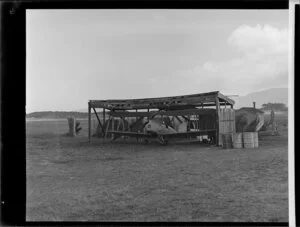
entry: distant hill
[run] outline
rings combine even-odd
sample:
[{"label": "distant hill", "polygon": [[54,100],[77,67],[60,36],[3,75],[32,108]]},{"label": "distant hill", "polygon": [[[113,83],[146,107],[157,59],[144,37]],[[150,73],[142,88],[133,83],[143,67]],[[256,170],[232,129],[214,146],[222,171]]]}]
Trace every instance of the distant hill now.
[{"label": "distant hill", "polygon": [[251,93],[244,96],[236,97],[231,97],[232,99],[236,101],[235,108],[248,107],[252,107],[253,105],[253,101],[257,102],[256,103],[256,108],[261,108],[262,104],[267,103],[283,103],[287,105],[288,105],[288,88],[273,88],[265,90]]}]

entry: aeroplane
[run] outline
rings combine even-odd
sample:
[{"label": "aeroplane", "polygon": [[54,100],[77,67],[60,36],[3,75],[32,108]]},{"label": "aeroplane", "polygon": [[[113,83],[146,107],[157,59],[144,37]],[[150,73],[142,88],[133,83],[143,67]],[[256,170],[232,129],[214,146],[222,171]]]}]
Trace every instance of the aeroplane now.
[{"label": "aeroplane", "polygon": [[[183,120],[177,119],[181,121],[174,123],[175,127],[172,127],[171,124],[164,121],[163,118],[159,119],[159,118],[155,119],[154,116],[144,123],[142,127],[144,132],[140,132],[118,131],[108,131],[114,135],[113,140],[114,140],[122,136],[126,136],[140,138],[144,138],[144,143],[147,144],[149,143],[149,138],[158,138],[159,142],[163,145],[167,145],[169,140],[169,139],[177,137],[186,137],[186,138],[194,136],[205,135],[209,135],[214,136],[215,130],[207,130],[187,131],[187,125],[188,123],[186,119]],[[172,122],[174,122],[174,119],[179,117],[175,117]],[[177,128],[177,130],[174,129]]]}]

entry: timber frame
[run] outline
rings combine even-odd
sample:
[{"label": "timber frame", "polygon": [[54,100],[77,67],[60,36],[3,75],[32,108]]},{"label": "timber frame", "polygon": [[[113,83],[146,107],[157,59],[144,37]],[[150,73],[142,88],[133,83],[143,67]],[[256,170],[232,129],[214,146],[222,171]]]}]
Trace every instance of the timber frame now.
[{"label": "timber frame", "polygon": [[[91,142],[92,133],[91,132],[91,110],[93,109],[103,133],[106,137],[108,130],[108,123],[107,128],[104,128],[106,110],[108,114],[113,128],[114,121],[114,117],[118,117],[124,121],[126,117],[136,117],[137,121],[145,117],[149,118],[156,113],[162,113],[167,116],[201,115],[204,111],[211,111],[211,109],[207,109],[207,107],[211,107],[215,108],[216,136],[216,144],[219,144],[219,120],[221,107],[226,108],[232,108],[235,102],[231,99],[217,91],[212,92],[188,95],[165,97],[153,98],[131,99],[97,100],[89,100],[88,105],[88,131],[89,141]],[[97,107],[103,109],[102,113],[103,117],[102,123],[96,111]],[[144,110],[139,113],[138,110]]]}]

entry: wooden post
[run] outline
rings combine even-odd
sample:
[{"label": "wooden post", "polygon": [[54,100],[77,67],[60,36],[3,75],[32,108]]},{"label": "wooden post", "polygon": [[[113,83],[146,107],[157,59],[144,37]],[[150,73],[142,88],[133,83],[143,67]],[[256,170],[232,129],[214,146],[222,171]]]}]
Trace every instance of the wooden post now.
[{"label": "wooden post", "polygon": [[[188,121],[187,127],[187,131],[191,130],[188,128],[188,127],[190,123],[190,115],[188,115],[188,119],[187,123]],[[192,140],[192,137],[190,135],[189,140]]]},{"label": "wooden post", "polygon": [[[112,131],[114,131],[114,117],[112,117]],[[111,138],[113,141],[114,137],[114,133],[112,133]]]},{"label": "wooden post", "polygon": [[109,129],[109,126],[111,118],[109,115],[109,118],[107,122],[106,127],[104,138],[107,139],[107,133]]},{"label": "wooden post", "polygon": [[[137,136],[136,138],[137,142],[139,142],[139,138]],[[136,124],[138,121],[138,117],[136,117]],[[136,109],[136,114],[138,111],[138,109]],[[143,119],[143,118],[142,117],[142,119]],[[139,129],[138,130],[139,132]]]},{"label": "wooden post", "polygon": [[197,125],[199,133],[200,131],[200,115],[198,115],[198,120]]},{"label": "wooden post", "polygon": [[99,117],[94,107],[93,109],[98,121],[98,124],[101,128],[102,133],[104,133],[104,129]]},{"label": "wooden post", "polygon": [[[136,120],[137,122],[138,118],[136,115]],[[138,112],[138,109],[136,109],[136,112]]]},{"label": "wooden post", "polygon": [[103,126],[105,123],[105,108],[103,108]]},{"label": "wooden post", "polygon": [[[197,126],[198,131],[200,132],[200,114],[195,116],[198,117]],[[199,135],[199,141],[200,143],[203,137]],[[197,120],[197,119],[196,118],[196,120]],[[195,122],[196,122],[196,121],[195,120]],[[201,138],[201,139],[200,140],[200,138]]]},{"label": "wooden post", "polygon": [[[125,122],[126,118],[122,118],[120,119],[122,122],[122,127],[123,127],[122,131],[126,131],[125,128]],[[125,140],[125,136],[122,136],[123,140]],[[125,110],[124,111],[125,113]]]},{"label": "wooden post", "polygon": [[117,126],[116,132],[117,130],[118,132],[121,124],[121,117],[120,119],[116,118],[118,119]]},{"label": "wooden post", "polygon": [[91,106],[89,101],[88,103],[88,131],[89,141],[91,144]]},{"label": "wooden post", "polygon": [[106,115],[106,110],[103,106],[103,114],[102,112],[103,116],[103,130],[104,128],[103,134],[103,138],[105,138],[106,133],[105,129],[106,130],[104,127],[105,125],[106,117],[105,113]]},{"label": "wooden post", "polygon": [[76,119],[74,117],[70,117],[68,118],[69,130],[68,135],[73,137],[76,136]]},{"label": "wooden post", "polygon": [[219,98],[217,97],[215,98],[216,110],[216,123],[217,123],[216,127],[217,125],[216,130],[216,144],[217,146],[221,145],[219,143],[220,136],[219,133],[220,121],[219,123],[220,113],[220,109]]}]

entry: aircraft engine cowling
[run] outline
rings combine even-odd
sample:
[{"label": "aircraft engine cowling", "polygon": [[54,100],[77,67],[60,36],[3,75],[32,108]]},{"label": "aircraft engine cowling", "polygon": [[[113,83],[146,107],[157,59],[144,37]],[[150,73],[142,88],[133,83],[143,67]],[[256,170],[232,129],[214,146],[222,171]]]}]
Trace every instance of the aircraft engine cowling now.
[{"label": "aircraft engine cowling", "polygon": [[146,131],[158,134],[165,134],[176,133],[176,129],[175,131],[172,127],[168,126],[160,121],[155,119],[153,120],[149,120],[149,121],[145,126]]}]

